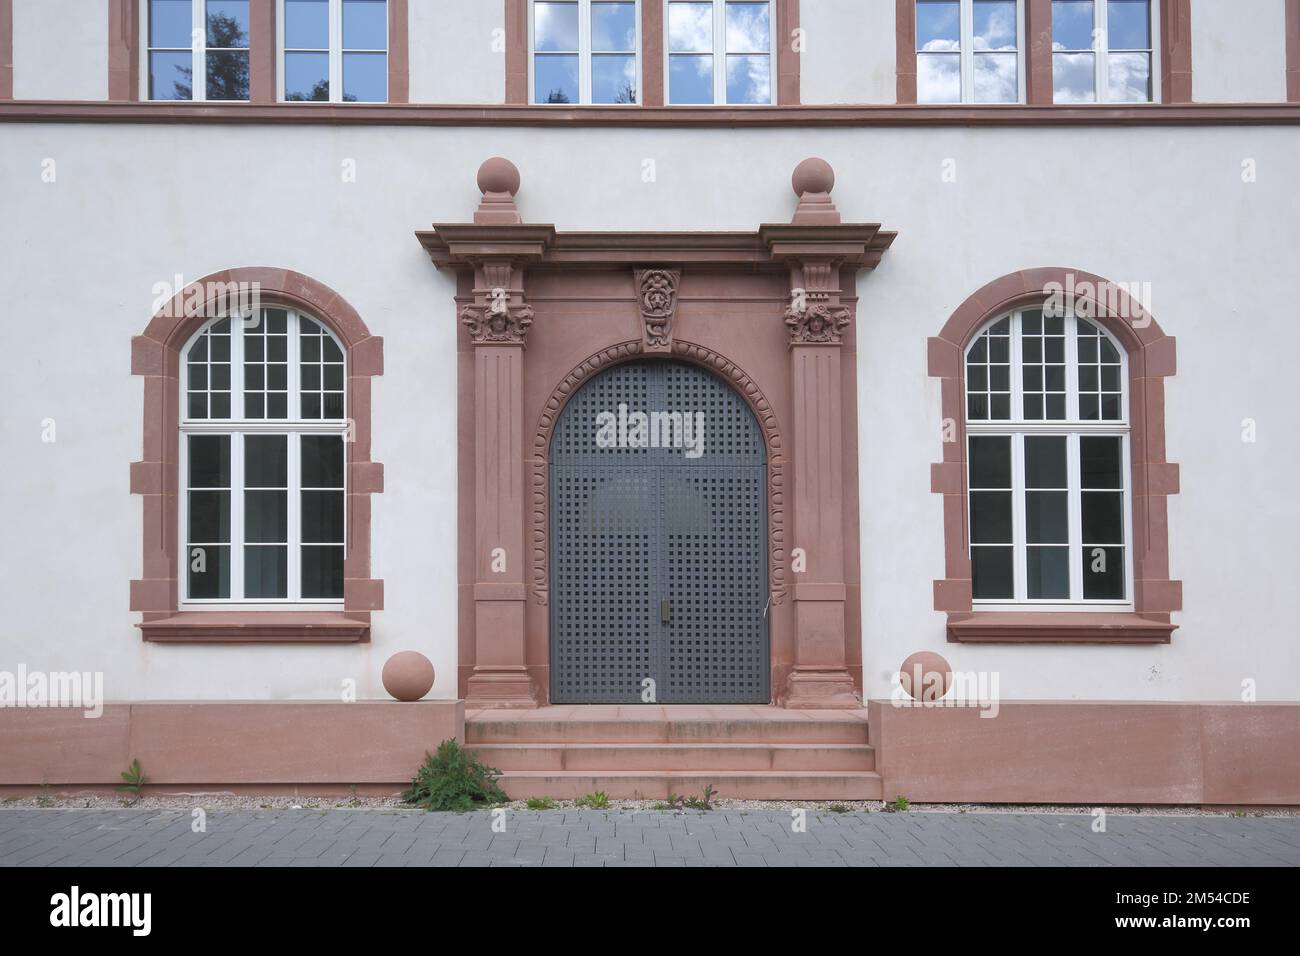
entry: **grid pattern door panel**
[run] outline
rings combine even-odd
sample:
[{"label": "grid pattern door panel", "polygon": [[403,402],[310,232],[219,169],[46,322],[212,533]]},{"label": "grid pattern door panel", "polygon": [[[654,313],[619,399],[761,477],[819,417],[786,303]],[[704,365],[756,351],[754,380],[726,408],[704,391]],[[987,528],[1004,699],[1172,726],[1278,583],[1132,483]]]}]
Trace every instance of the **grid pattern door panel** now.
[{"label": "grid pattern door panel", "polygon": [[[768,639],[766,623],[766,463],[762,432],[744,400],[723,381],[695,366],[652,360],[619,365],[592,378],[567,403],[552,438],[550,472],[551,541],[551,699],[557,703],[640,703],[644,678],[655,680],[655,702],[768,702]],[[635,413],[666,413],[650,423],[655,440],[636,442]],[[617,418],[618,442],[610,443],[609,416]]]}]

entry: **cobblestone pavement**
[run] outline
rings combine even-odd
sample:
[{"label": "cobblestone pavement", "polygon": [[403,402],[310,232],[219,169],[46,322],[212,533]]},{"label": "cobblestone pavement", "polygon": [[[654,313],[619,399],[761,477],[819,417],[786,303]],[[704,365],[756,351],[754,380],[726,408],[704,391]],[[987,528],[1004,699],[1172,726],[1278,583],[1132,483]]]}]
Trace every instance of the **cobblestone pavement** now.
[{"label": "cobblestone pavement", "polygon": [[317,810],[207,811],[204,832],[194,832],[195,816],[185,809],[0,809],[0,866],[715,866],[999,866],[1179,866],[1300,865],[1300,819],[1292,817],[1177,816],[1108,814],[1105,832],[1093,832],[1092,814],[946,813],[833,813],[810,809],[803,833],[789,811],[638,812],[558,811],[453,814],[412,811]]}]

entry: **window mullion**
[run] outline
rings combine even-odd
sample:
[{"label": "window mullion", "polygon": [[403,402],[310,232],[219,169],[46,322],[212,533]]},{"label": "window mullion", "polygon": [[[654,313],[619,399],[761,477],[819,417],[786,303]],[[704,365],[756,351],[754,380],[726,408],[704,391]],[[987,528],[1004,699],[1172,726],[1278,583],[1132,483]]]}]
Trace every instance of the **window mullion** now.
[{"label": "window mullion", "polygon": [[1010,359],[1010,399],[1012,421],[1024,422],[1023,398],[1022,339],[1021,312],[1017,311],[1009,317],[1010,325],[1009,355]]},{"label": "window mullion", "polygon": [[1099,104],[1109,102],[1108,75],[1108,58],[1109,54],[1107,4],[1106,0],[1095,0],[1095,30],[1094,34],[1096,99]]},{"label": "window mullion", "polygon": [[1066,415],[1068,421],[1075,422],[1080,421],[1080,408],[1078,375],[1077,320],[1073,314],[1067,314],[1062,322],[1065,333]]},{"label": "window mullion", "polygon": [[973,9],[971,0],[961,0],[959,8],[959,48],[961,103],[970,103],[974,101],[973,76]]},{"label": "window mullion", "polygon": [[714,104],[727,104],[726,71],[727,67],[726,46],[725,0],[714,0],[712,9],[714,20],[713,42]]},{"label": "window mullion", "polygon": [[287,440],[288,459],[287,464],[287,493],[286,549],[287,553],[286,572],[288,579],[285,592],[288,600],[301,601],[301,571],[300,567],[301,551],[301,433],[294,431],[289,434]]},{"label": "window mullion", "polygon": [[1013,565],[1013,596],[1016,601],[1025,601],[1027,594],[1027,565],[1025,520],[1026,500],[1024,477],[1024,434],[1017,432],[1012,435],[1011,445],[1012,463],[1011,461]]},{"label": "window mullion", "polygon": [[1080,435],[1075,431],[1067,436],[1067,468],[1069,531],[1068,535],[1069,547],[1068,563],[1069,573],[1070,600],[1078,601],[1083,599],[1083,560],[1081,520],[1081,474]]},{"label": "window mullion", "polygon": [[206,24],[204,12],[205,0],[193,0],[192,17],[191,100],[196,101],[206,101]]},{"label": "window mullion", "polygon": [[342,38],[342,0],[330,0],[329,19],[329,78],[331,102],[343,102]]},{"label": "window mullion", "polygon": [[230,599],[236,601],[244,599],[244,543],[243,538],[244,516],[244,433],[236,431],[231,433],[230,518],[230,548],[231,552],[230,565],[231,570]]},{"label": "window mullion", "polygon": [[1135,604],[1134,584],[1135,570],[1135,546],[1133,538],[1133,491],[1130,434],[1126,429],[1121,438],[1122,459],[1121,478],[1122,493],[1121,500],[1124,534],[1123,551],[1125,566],[1125,599],[1131,604]]},{"label": "window mullion", "polygon": [[590,21],[591,9],[589,0],[579,0],[578,7],[579,18],[578,31],[579,100],[579,104],[592,104],[592,55]]}]

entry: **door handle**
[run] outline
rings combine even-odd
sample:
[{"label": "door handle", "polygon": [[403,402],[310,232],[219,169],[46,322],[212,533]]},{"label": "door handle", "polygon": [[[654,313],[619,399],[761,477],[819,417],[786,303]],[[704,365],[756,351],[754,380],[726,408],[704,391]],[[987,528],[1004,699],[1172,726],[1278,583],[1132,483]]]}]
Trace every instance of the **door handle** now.
[{"label": "door handle", "polygon": [[660,605],[661,623],[666,624],[670,622],[672,609],[670,600],[666,599],[662,599]]}]

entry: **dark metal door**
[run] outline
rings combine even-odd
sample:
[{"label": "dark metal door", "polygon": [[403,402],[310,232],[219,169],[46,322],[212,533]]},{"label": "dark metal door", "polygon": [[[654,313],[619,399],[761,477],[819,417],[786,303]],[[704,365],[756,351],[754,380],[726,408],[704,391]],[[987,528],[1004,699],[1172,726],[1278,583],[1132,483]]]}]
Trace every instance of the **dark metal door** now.
[{"label": "dark metal door", "polygon": [[550,451],[551,595],[551,700],[557,703],[640,703],[652,682],[654,703],[765,703],[770,700],[767,607],[766,457],[761,429],[742,397],[721,379],[697,367],[666,360],[644,360],[615,366],[590,379],[566,404],[553,435]]}]

